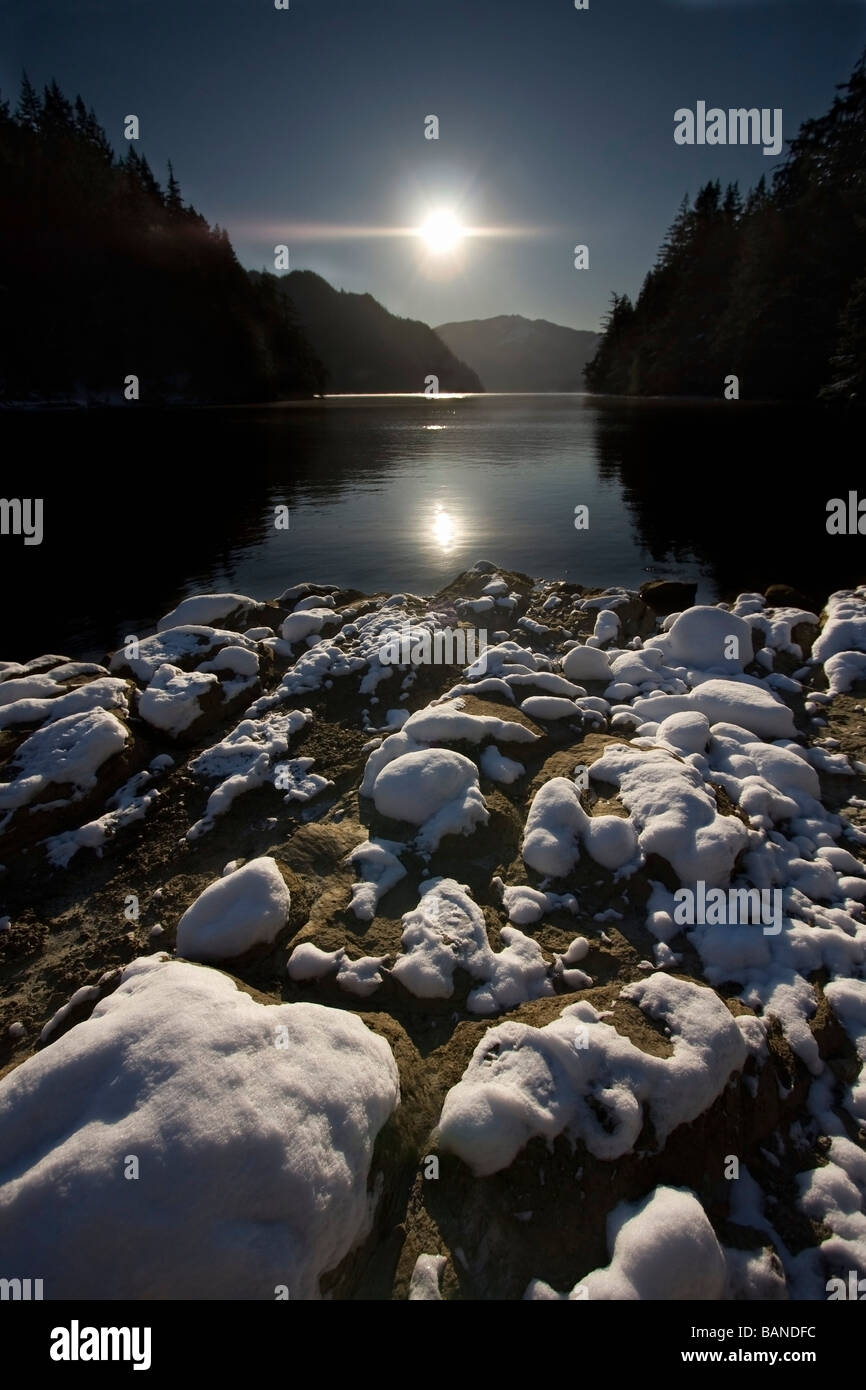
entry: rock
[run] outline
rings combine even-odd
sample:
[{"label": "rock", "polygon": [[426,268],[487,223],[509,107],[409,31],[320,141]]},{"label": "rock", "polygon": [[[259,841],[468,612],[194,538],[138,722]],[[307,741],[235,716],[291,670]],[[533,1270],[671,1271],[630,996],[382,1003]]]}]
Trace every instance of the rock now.
[{"label": "rock", "polygon": [[17,747],[0,772],[0,815],[7,814],[0,833],[0,845],[5,855],[76,824],[81,825],[103,810],[107,799],[144,760],[125,724],[108,710],[98,708],[77,714],[71,714],[37,730]]},{"label": "rock", "polygon": [[610,681],[611,673],[610,661],[607,655],[598,648],[580,644],[573,647],[568,651],[563,659],[563,674],[570,680],[579,681]]},{"label": "rock", "polygon": [[782,607],[789,607],[803,609],[808,611],[812,609],[811,601],[801,592],[785,584],[771,584],[763,593],[769,607],[773,608]]},{"label": "rock", "polygon": [[681,581],[669,580],[653,580],[642,584],[638,592],[641,599],[658,615],[664,616],[693,606],[698,584]]},{"label": "rock", "polygon": [[287,923],[291,906],[290,892],[274,859],[263,855],[211,883],[187,910],[177,926],[177,954],[196,961],[217,961],[243,956],[253,948],[271,945]]}]

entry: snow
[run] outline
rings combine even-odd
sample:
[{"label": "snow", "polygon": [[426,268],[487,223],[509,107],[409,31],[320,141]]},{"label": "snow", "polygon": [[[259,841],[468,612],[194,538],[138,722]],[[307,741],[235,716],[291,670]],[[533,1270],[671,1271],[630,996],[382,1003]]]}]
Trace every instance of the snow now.
[{"label": "snow", "polygon": [[198,667],[200,671],[219,673],[225,671],[230,671],[238,676],[251,679],[257,677],[259,672],[259,659],[257,653],[249,649],[237,646],[225,646],[219,650],[214,658]]},{"label": "snow", "polygon": [[216,818],[226,813],[237,796],[273,781],[278,760],[287,753],[291,736],[307,725],[312,717],[309,710],[294,710],[286,714],[267,716],[258,720],[244,719],[221,741],[205,750],[189,764],[190,771],[199,778],[219,779],[219,785],[211,792],[204,815],[187,833],[187,840],[194,840],[211,829]]},{"label": "snow", "polygon": [[403,725],[402,733],[419,743],[465,741],[476,744],[489,737],[508,743],[534,743],[538,736],[522,724],[492,716],[470,714],[462,710],[463,701],[458,699],[446,704],[426,708],[411,715]]},{"label": "snow", "polygon": [[63,693],[61,688],[55,686],[53,696],[49,698],[20,698],[0,706],[0,729],[21,723],[53,722],[68,715],[84,712],[97,707],[112,710],[117,709],[122,717],[128,713],[127,693],[130,688],[125,680],[104,676],[67,693]]},{"label": "snow", "polygon": [[580,794],[575,784],[564,777],[557,777],[546,782],[535,795],[526,820],[521,854],[526,864],[540,874],[560,878],[570,873],[579,857],[579,843],[589,819],[580,802]]},{"label": "snow", "polygon": [[573,701],[555,696],[546,695],[529,697],[523,701],[520,707],[522,712],[531,718],[554,721],[566,718],[581,719],[581,711]]},{"label": "snow", "polygon": [[353,961],[344,955],[336,975],[336,982],[344,991],[361,998],[368,997],[378,989],[383,982],[384,976],[381,968],[387,958],[366,956]]},{"label": "snow", "polygon": [[507,758],[503,755],[495,744],[490,744],[482,751],[479,761],[480,771],[490,779],[501,784],[509,785],[525,775],[525,767],[521,763]]},{"label": "snow", "polygon": [[289,959],[287,969],[289,978],[297,982],[305,982],[323,977],[332,971],[345,954],[342,948],[329,952],[323,951],[310,942],[304,942],[295,947]]},{"label": "snow", "polygon": [[187,730],[202,714],[200,700],[220,685],[216,674],[197,672],[187,673],[167,663],[157,669],[147,687],[139,696],[139,716],[152,726],[173,736],[178,736]]},{"label": "snow", "polygon": [[97,774],[106,761],[125,747],[129,736],[127,730],[113,714],[99,707],[90,711],[66,716],[36,731],[15,751],[8,767],[18,771],[11,781],[0,784],[0,811],[13,811],[28,804],[49,786],[54,784],[71,787],[72,799],[77,799],[97,785]]},{"label": "snow", "polygon": [[352,896],[350,908],[360,921],[370,921],[374,920],[380,899],[406,875],[406,871],[398,857],[405,847],[398,842],[378,839],[372,839],[361,844],[348,854],[347,860],[358,872],[361,878],[352,885]]},{"label": "snow", "polygon": [[840,651],[827,658],[823,665],[828,682],[828,690],[830,694],[847,693],[855,682],[866,681],[866,652]]},{"label": "snow", "polygon": [[852,1085],[848,1109],[861,1126],[866,1126],[866,981],[853,979],[839,979],[831,981],[824,986],[824,992],[835,1013],[855,1047],[861,1066],[860,1078]]},{"label": "snow", "polygon": [[560,879],[569,874],[579,859],[581,841],[592,859],[611,871],[620,869],[638,858],[638,837],[631,822],[626,818],[604,815],[591,818],[580,804],[580,792],[576,784],[563,777],[555,777],[545,783],[535,795],[526,820],[522,850],[524,862],[540,874]]},{"label": "snow", "polygon": [[752,660],[752,628],[744,619],[722,608],[702,605],[697,605],[680,614],[665,634],[647,639],[644,650],[658,649],[669,664],[704,670],[716,670],[731,674],[738,673]]},{"label": "snow", "polygon": [[526,885],[505,886],[500,878],[496,877],[491,882],[491,887],[501,893],[503,906],[511,922],[521,926],[530,924],[540,920],[545,913],[560,910],[576,913],[578,909],[577,899],[573,894],[559,895],[538,890]]},{"label": "snow", "polygon": [[708,679],[688,694],[662,694],[636,699],[632,708],[646,721],[664,721],[668,715],[696,710],[704,714],[711,724],[725,722],[738,726],[766,739],[792,738],[795,730],[792,711],[760,683],[749,683],[719,679]]},{"label": "snow", "polygon": [[328,787],[333,786],[333,782],[323,776],[309,772],[315,761],[311,756],[274,764],[273,769],[275,788],[286,793],[283,799],[286,804],[296,800],[304,805]]},{"label": "snow", "polygon": [[446,877],[424,881],[419,888],[421,897],[417,908],[403,916],[402,953],[397,959],[391,973],[408,991],[420,998],[444,999],[452,996],[454,971],[460,967],[481,983],[468,994],[468,1011],[487,1015],[515,1007],[526,1000],[552,994],[551,972],[537,943],[515,928],[503,928],[500,933],[506,945],[503,951],[494,954],[489,944],[483,914],[465,887]]},{"label": "snow", "polygon": [[748,842],[748,831],[739,819],[719,814],[714,796],[705,786],[700,772],[661,750],[640,751],[622,744],[607,744],[603,756],[590,767],[590,777],[617,785],[623,803],[629,810],[638,834],[638,845],[644,855],[657,854],[671,864],[683,883],[694,883],[700,878],[713,887],[726,885],[737,856]]},{"label": "snow", "polygon": [[112,670],[128,667],[141,682],[148,683],[162,664],[179,665],[210,656],[219,647],[253,645],[237,633],[197,624],[185,624],[165,629],[138,642],[138,656],[127,657],[123,647],[113,654],[110,665]]},{"label": "snow", "polygon": [[619,619],[613,609],[601,609],[597,615],[592,640],[600,646],[616,639],[619,631]]},{"label": "snow", "polygon": [[40,1040],[43,1044],[47,1043],[74,1010],[85,1003],[97,1001],[101,992],[99,985],[81,987],[75,991],[66,1004],[60,1007],[42,1028],[40,1035]]},{"label": "snow", "polygon": [[[325,636],[320,629],[341,623],[341,615],[326,607],[296,611],[285,620],[281,654],[292,658],[294,654],[288,642],[298,643],[304,633],[309,646],[298,655],[275,691],[262,696],[248,708],[247,715],[256,717],[297,696],[322,689],[329,682],[355,674],[359,676],[358,693],[373,696],[379,684],[391,680],[397,671],[411,668],[411,656],[416,647],[430,646],[431,638],[442,629],[441,616],[431,611],[418,615],[417,610],[422,601],[403,595],[394,595],[378,602],[375,609],[343,625],[333,636]],[[409,661],[402,666],[392,656],[402,654],[404,638]]]},{"label": "snow", "polygon": [[442,1271],[447,1263],[447,1257],[435,1255],[423,1254],[417,1257],[411,1278],[408,1296],[408,1301],[442,1301],[439,1283]]},{"label": "snow", "polygon": [[[562,1132],[581,1140],[596,1157],[610,1162],[632,1151],[649,1114],[659,1149],[678,1125],[690,1123],[714,1102],[732,1074],[742,1068],[749,1050],[742,1030],[714,990],[660,973],[626,986],[620,993],[669,1029],[674,1054],[663,1058],[645,1053],[605,1022],[586,1000],[565,1008],[561,1016],[539,1030],[510,1020],[486,1031],[460,1081],[447,1093],[439,1122],[439,1149],[457,1154],[479,1178],[506,1168],[534,1135],[551,1141]],[[574,1046],[577,1025],[582,1025],[584,1046]]]},{"label": "snow", "polygon": [[322,951],[309,941],[295,947],[289,960],[287,969],[290,978],[300,984],[321,978],[334,972],[337,985],[347,992],[359,997],[368,997],[383,983],[384,975],[382,968],[386,957],[364,957],[351,962],[344,948],[329,952]]},{"label": "snow", "polygon": [[630,820],[612,815],[603,815],[590,818],[584,829],[583,842],[590,857],[602,866],[612,872],[623,868],[637,858],[639,850],[637,836]]},{"label": "snow", "polygon": [[335,601],[332,595],[326,595],[310,594],[302,599],[293,606],[293,612],[301,612],[313,609],[321,609],[325,608],[334,609],[335,605]]},{"label": "snow", "polygon": [[182,600],[175,608],[161,618],[157,624],[157,633],[183,625],[209,625],[224,619],[239,608],[259,607],[258,601],[247,596],[237,594],[228,593],[222,594],[195,595]]},{"label": "snow", "polygon": [[812,652],[813,660],[824,663],[829,658],[844,652],[866,652],[866,589],[862,588],[855,591],[839,591],[830,596],[827,605],[827,620],[821,633],[813,645]]},{"label": "snow", "polygon": [[563,673],[568,680],[582,681],[586,680],[610,682],[611,666],[608,656],[596,647],[576,645],[565,654],[562,664]]},{"label": "snow", "polygon": [[[385,765],[375,778],[372,794],[376,809],[384,816],[421,827],[416,843],[422,853],[433,852],[445,834],[470,834],[478,824],[486,825],[488,820],[486,805],[478,784],[478,772],[474,763],[462,754],[434,748],[403,754]],[[406,737],[404,732],[392,738]],[[390,741],[385,744],[377,753],[381,753]]]},{"label": "snow", "polygon": [[320,607],[293,612],[281,623],[280,632],[283,641],[293,644],[320,632],[325,624],[332,624],[339,621],[339,617],[330,608]]},{"label": "snow", "polygon": [[[707,1215],[694,1193],[687,1189],[659,1186],[638,1203],[619,1203],[607,1217],[607,1235],[611,1258],[609,1266],[589,1272],[565,1299],[612,1300],[706,1301],[724,1298],[727,1274],[725,1257]],[[524,1298],[531,1299],[560,1298],[543,1281],[531,1281]]]},{"label": "snow", "polygon": [[274,859],[263,855],[224,877],[217,879],[207,887],[181,917],[177,931],[177,953],[190,960],[205,961],[223,960],[243,954],[255,945],[273,942],[288,921],[291,902],[289,890]]},{"label": "snow", "polygon": [[63,693],[55,680],[47,673],[8,679],[0,683],[0,707],[22,700],[56,698]]},{"label": "snow", "polygon": [[[39,1271],[52,1297],[62,1299],[273,1299],[277,1286],[287,1286],[292,1301],[320,1298],[320,1280],[366,1237],[374,1211],[368,1184],[375,1139],[400,1099],[397,1069],[388,1044],[348,1012],[305,1003],[262,1006],[219,971],[151,956],[125,968],[119,988],[97,1004],[91,1017],[27,1060],[0,1083],[0,1211],[7,1268]],[[139,1158],[139,1182],[121,1180],[125,1155]]]},{"label": "snow", "polygon": [[661,721],[655,737],[658,743],[668,746],[681,754],[704,753],[710,738],[710,724],[706,715],[698,711],[686,711],[681,713],[671,714]]},{"label": "snow", "polygon": [[562,696],[570,700],[587,695],[585,689],[579,685],[554,672],[541,671],[524,672],[513,672],[505,676],[509,690],[531,687],[552,695]]},{"label": "snow", "polygon": [[99,817],[77,828],[65,831],[47,839],[43,843],[49,862],[55,867],[65,868],[81,848],[92,848],[100,857],[102,848],[119,830],[144,818],[160,792],[150,785],[154,777],[149,771],[142,771],[135,774],[107,800],[105,812]]}]

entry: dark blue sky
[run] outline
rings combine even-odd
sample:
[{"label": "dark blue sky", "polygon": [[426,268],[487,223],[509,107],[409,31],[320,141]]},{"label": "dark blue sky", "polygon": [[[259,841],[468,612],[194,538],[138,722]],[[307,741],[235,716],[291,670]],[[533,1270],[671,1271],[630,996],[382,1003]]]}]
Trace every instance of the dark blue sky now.
[{"label": "dark blue sky", "polygon": [[[806,116],[822,114],[866,45],[865,0],[590,0],[589,11],[576,12],[572,0],[293,0],[287,12],[268,0],[7,0],[0,11],[0,89],[16,95],[22,65],[39,85],[54,75],[68,95],[81,91],[121,150],[124,115],[134,111],[142,120],[139,146],[161,177],[171,156],[185,196],[209,219],[225,225],[245,266],[273,268],[274,241],[288,239],[292,268],[311,267],[342,289],[368,290],[393,311],[431,322],[516,313],[594,329],[613,289],[635,294],[683,195],[711,176],[749,186],[776,164],[757,148],[678,147],[673,141],[674,109],[705,99],[710,106],[782,107],[786,139]],[[468,225],[544,230],[537,234],[470,240],[449,273],[433,271],[418,242],[405,237],[274,235],[270,228],[294,224],[345,230],[416,225],[430,207],[454,208]],[[424,118],[434,112],[441,121],[439,142],[424,140]],[[574,244],[590,246],[590,270],[573,269]]]}]

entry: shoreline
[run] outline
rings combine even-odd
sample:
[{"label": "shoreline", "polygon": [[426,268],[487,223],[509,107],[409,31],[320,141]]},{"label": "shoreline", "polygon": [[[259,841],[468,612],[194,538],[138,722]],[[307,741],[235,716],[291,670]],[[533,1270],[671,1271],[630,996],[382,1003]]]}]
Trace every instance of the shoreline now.
[{"label": "shoreline", "polygon": [[[240,1124],[258,1190],[268,1191],[278,1154],[253,1112],[236,1113],[214,1058],[247,1065],[218,1020],[239,1008],[256,1037],[250,1060],[296,1116],[306,1048],[328,1071],[351,1028],[370,1132],[343,1152],[362,1189],[385,1186],[368,1233],[347,1194],[345,1250],[308,1209],[302,1182],[292,1199],[318,1234],[303,1256],[280,1244],[293,1212],[275,1197],[276,1239],[296,1290],[329,1288],[335,1297],[406,1298],[413,1281],[431,1297],[550,1298],[586,1281],[597,1290],[621,1277],[606,1238],[608,1214],[637,1201],[635,1240],[654,1242],[652,1214],[664,1209],[677,1242],[666,1280],[699,1245],[708,1298],[824,1298],[823,1284],[838,1275],[828,1230],[853,1268],[866,1256],[820,1173],[857,1188],[866,1141],[861,1081],[866,1000],[866,588],[830,596],[822,614],[803,609],[782,585],[729,606],[693,604],[694,586],[672,581],[598,591],[478,564],[427,598],[300,583],[269,602],[238,594],[191,597],[100,665],[52,656],[0,669],[2,923],[0,1097],[12,1135],[50,1123],[23,1086],[29,1074],[37,1096],[76,1068],[86,1076],[99,1037],[111,1037],[125,1152],[159,1153],[136,1120],[137,1054],[163,1061],[151,1124],[200,1090],[213,1098],[214,1126],[190,1111],[188,1139],[203,1189],[197,1211],[202,1298],[273,1296],[249,1291],[259,1276],[220,1263],[220,1135]],[[140,1295],[108,1243],[86,1273],[77,1264],[75,1218],[65,1215],[46,1272],[46,1297],[64,1296],[75,1269],[95,1297]],[[97,1143],[87,1170],[75,1167],[76,1101],[54,1160],[83,1186],[82,1213],[111,1220],[110,1150]],[[712,893],[777,891],[779,929],[709,915]],[[50,1213],[52,1194],[25,1163],[11,1206],[11,1249],[25,1268],[35,1235],[23,1216],[31,1200]],[[166,1189],[139,1199],[129,1187],[124,1220],[147,1255],[159,1220],[183,1220]],[[444,630],[487,635],[458,666],[427,660]],[[310,1030],[272,1075],[271,1019]],[[344,1083],[338,1067],[317,1103],[336,1125]],[[302,1141],[297,1152],[328,1187],[330,1157]],[[677,892],[699,885],[697,921],[677,919]],[[182,1255],[161,1276],[163,1297],[191,1275]],[[105,1083],[95,1071],[79,1102],[98,1113]],[[742,1188],[724,1178],[731,1153],[750,1177]],[[252,1214],[257,1200],[240,1179],[237,1210]],[[435,1256],[435,1294],[420,1275]],[[55,782],[61,746],[69,780]]]}]

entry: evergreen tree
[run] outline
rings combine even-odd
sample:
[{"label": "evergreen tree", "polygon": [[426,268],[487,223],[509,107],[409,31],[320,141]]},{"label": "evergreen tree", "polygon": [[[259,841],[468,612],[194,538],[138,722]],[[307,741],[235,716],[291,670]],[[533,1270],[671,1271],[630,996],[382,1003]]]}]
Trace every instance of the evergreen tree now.
[{"label": "evergreen tree", "polygon": [[684,199],[639,294],[627,334],[609,316],[603,325],[604,339],[585,376],[593,390],[720,395],[725,376],[738,374],[750,395],[813,399],[826,383],[825,398],[862,394],[856,367],[862,353],[860,285],[866,273],[866,53],[824,117],[804,122],[770,188],[763,177],[743,200],[736,185],[704,184],[691,205]]},{"label": "evergreen tree", "polygon": [[20,96],[16,116],[17,121],[21,128],[35,132],[39,130],[41,124],[42,108],[40,100],[26,72],[23,72],[22,77]]},{"label": "evergreen tree", "polygon": [[298,326],[289,321],[285,302],[267,294],[239,265],[227,234],[185,204],[172,165],[165,194],[145,158],[132,145],[117,159],[94,114],[80,96],[71,104],[53,80],[40,98],[25,74],[15,115],[0,101],[0,310],[4,331],[0,339],[0,398],[119,397],[125,375],[133,371],[144,384],[148,400],[255,400],[318,390],[323,373]]}]

